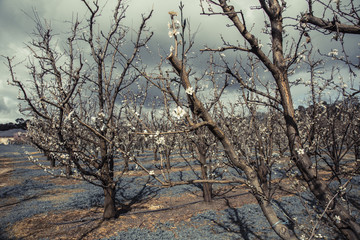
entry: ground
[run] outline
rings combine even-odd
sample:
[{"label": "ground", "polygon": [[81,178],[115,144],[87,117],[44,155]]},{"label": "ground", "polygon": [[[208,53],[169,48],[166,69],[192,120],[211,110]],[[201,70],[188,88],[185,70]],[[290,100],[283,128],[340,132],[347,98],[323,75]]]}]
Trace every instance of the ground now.
[{"label": "ground", "polygon": [[[144,172],[132,169],[119,184],[117,197],[119,210],[118,218],[107,221],[102,221],[102,193],[100,188],[81,181],[49,176],[36,166],[29,162],[24,154],[24,147],[0,147],[0,218],[2,227],[0,237],[8,239],[155,239],[277,239],[257,205],[254,198],[246,187],[241,184],[230,186],[216,185],[217,195],[210,204],[204,202],[198,186],[179,186],[171,188],[159,188]],[[297,222],[296,228],[312,216],[306,216],[313,201],[305,191],[302,198],[290,188],[290,183],[288,179],[284,179],[274,198],[274,204],[278,210],[282,210],[283,219],[292,227]],[[173,174],[180,174],[186,179],[189,169],[184,165],[173,167]],[[324,233],[324,239],[331,239],[337,233],[330,229]],[[27,145],[27,149],[33,155],[45,161],[42,155]],[[148,182],[148,186],[143,188],[144,182]],[[304,206],[303,202],[307,202],[308,206]],[[145,159],[151,155],[145,155]]]}]

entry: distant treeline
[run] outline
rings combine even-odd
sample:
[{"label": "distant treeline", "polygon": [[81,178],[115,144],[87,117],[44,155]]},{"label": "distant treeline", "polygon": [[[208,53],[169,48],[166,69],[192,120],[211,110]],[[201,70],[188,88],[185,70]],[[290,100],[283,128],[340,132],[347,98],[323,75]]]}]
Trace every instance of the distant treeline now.
[{"label": "distant treeline", "polygon": [[2,124],[0,124],[0,131],[4,131],[14,129],[22,129],[26,130],[27,128],[26,129],[26,124],[28,120],[24,120],[23,118],[19,118],[15,120],[15,123],[11,122]]}]

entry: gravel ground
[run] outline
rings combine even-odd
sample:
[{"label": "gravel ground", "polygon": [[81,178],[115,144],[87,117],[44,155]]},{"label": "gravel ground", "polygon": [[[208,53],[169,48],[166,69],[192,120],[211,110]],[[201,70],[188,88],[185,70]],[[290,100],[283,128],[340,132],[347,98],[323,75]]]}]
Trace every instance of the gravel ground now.
[{"label": "gravel ground", "polygon": [[[24,151],[35,152],[36,150],[29,146],[0,145],[0,158],[11,158],[14,169],[8,181],[13,181],[17,184],[0,187],[0,239],[9,239],[5,231],[7,227],[21,220],[46,212],[75,209],[84,209],[102,205],[103,197],[102,189],[85,182],[72,185],[59,186],[48,182],[36,180],[47,175],[44,171],[35,168],[31,168],[32,164],[27,160]],[[178,224],[157,222],[155,230],[150,230],[146,228],[131,228],[126,231],[119,232],[117,236],[108,239],[142,239],[234,239],[278,239],[263,215],[258,205],[254,204],[247,204],[239,208],[228,208],[224,210],[210,210],[194,215],[190,221],[184,221]],[[118,184],[117,201],[122,202],[132,199],[143,201],[150,198],[154,198],[178,196],[184,193],[199,191],[200,186],[190,185],[183,185],[161,189],[148,186],[144,187],[144,182],[156,183],[147,176],[139,177],[127,176]],[[285,197],[272,202],[282,219],[290,228],[294,228],[296,233],[301,237],[300,224],[308,225],[309,221],[315,219],[315,213],[311,209],[317,209],[316,202],[308,193],[304,192],[299,196]],[[52,191],[65,190],[82,190],[74,193],[60,202],[44,200],[43,196],[47,196]],[[351,182],[351,190],[348,194],[349,198],[355,200],[360,196],[360,177],[356,176]],[[176,181],[195,178],[191,171],[185,171],[180,174],[172,172],[171,177]],[[334,239],[336,232],[322,224],[319,233],[323,235],[323,239]],[[146,166],[151,169],[153,165],[143,160]],[[360,213],[354,209],[353,213],[360,219]],[[142,155],[151,158],[151,153],[146,153]],[[35,155],[42,159],[43,155]],[[177,166],[183,166],[177,162]],[[331,187],[337,188],[336,184]],[[281,175],[280,170],[277,175]]]}]

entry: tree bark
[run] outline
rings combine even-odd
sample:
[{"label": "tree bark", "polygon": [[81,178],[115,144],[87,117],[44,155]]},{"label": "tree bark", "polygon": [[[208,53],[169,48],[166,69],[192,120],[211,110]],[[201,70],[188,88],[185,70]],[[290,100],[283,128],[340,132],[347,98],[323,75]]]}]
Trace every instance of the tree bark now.
[{"label": "tree bark", "polygon": [[171,170],[171,160],[170,155],[171,157],[171,151],[170,149],[166,149],[165,151],[166,161],[166,168],[167,170]]},{"label": "tree bark", "polygon": [[360,34],[360,26],[358,25],[350,25],[342,24],[334,19],[333,21],[325,20],[321,18],[312,15],[312,14],[309,13],[302,15],[301,22],[311,24],[323,29],[333,32],[347,33],[350,34]]},{"label": "tree bark", "polygon": [[[203,189],[203,195],[204,201],[208,203],[212,201],[212,184],[210,183],[203,183],[202,187]],[[202,153],[200,149],[199,148],[198,154],[199,152],[199,157],[201,164],[201,169],[202,179],[208,179],[207,172],[208,174],[208,168],[206,165],[206,158],[204,154]]]},{"label": "tree bark", "polygon": [[104,207],[103,218],[106,220],[111,219],[116,217],[115,195],[115,188],[114,184],[109,185],[111,186],[107,186],[103,188],[104,192]]},{"label": "tree bark", "polygon": [[66,177],[69,178],[70,178],[72,174],[71,162],[69,159],[66,166]]},{"label": "tree bark", "polygon": [[114,183],[114,160],[113,156],[109,155],[108,150],[108,146],[106,141],[102,139],[101,141],[100,139],[100,152],[102,160],[103,165],[101,169],[102,174],[101,175],[104,193],[104,207],[103,218],[106,220],[111,219],[116,217],[115,195],[116,191],[116,183]]},{"label": "tree bark", "polygon": [[55,167],[55,157],[51,155],[50,157],[49,155],[50,161],[50,163],[51,167]]}]

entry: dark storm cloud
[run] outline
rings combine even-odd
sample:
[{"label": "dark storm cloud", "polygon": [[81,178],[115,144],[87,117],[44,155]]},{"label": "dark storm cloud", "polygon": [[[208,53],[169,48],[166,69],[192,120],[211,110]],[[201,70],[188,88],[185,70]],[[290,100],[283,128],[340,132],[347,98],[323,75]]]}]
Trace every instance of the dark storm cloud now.
[{"label": "dark storm cloud", "polygon": [[[84,21],[87,10],[81,1],[67,0],[38,0],[34,1],[22,0],[0,0],[0,26],[2,30],[0,37],[0,54],[8,56],[15,56],[18,61],[25,59],[29,54],[24,43],[29,42],[35,25],[31,18],[34,10],[42,19],[47,19],[60,39],[69,33],[69,21],[76,17]],[[173,39],[169,38],[167,24],[170,20],[168,12],[173,11],[179,12],[179,7],[180,0],[129,0],[125,2],[129,5],[124,24],[134,30],[138,29],[141,19],[141,14],[147,14],[153,9],[153,15],[147,25],[150,31],[154,31],[154,36],[149,44],[150,54],[143,54],[141,58],[151,72],[160,62],[159,53],[164,59],[169,53],[169,47],[174,44]],[[235,45],[239,44],[243,47],[243,39],[234,27],[227,27],[232,22],[226,17],[221,15],[209,16],[201,15],[200,0],[183,0],[184,7],[184,15],[192,29],[192,33],[196,32],[195,43],[190,56],[200,56],[200,58],[189,62],[192,68],[199,73],[205,71],[208,57],[208,53],[200,54],[199,49],[206,47],[217,48],[223,45],[221,38]],[[264,21],[264,13],[260,10],[253,10],[257,3],[253,1],[231,1],[236,10],[242,10],[248,27],[257,37],[264,47],[264,53],[270,50],[267,45],[270,41],[269,35],[262,33]],[[14,109],[17,104],[17,89],[7,85],[6,81],[9,77],[7,68],[2,64],[0,68],[0,96],[7,96],[7,103],[11,103],[11,107],[7,106],[11,116],[16,116],[18,112]],[[315,53],[317,48],[325,54],[334,49],[341,51],[340,43],[330,39],[331,35],[326,36],[310,31]],[[359,55],[358,36],[345,35],[347,53],[352,61],[358,62],[357,54]],[[102,9],[101,17],[98,21],[99,28],[107,30],[112,14],[111,9],[115,1],[100,0],[100,4],[107,2],[108,6]],[[285,17],[294,17],[305,11],[307,5],[305,1],[289,1],[287,9],[284,13]],[[228,62],[232,64],[234,58],[242,54],[246,68],[246,55],[238,52],[234,53],[225,52]],[[297,40],[300,33],[289,28],[285,29],[290,36],[284,40]],[[307,69],[296,69],[296,73],[291,78],[303,77],[307,78]],[[26,79],[26,69],[18,69],[18,77]],[[159,91],[152,89],[149,93],[149,98],[159,95]],[[330,60],[324,64],[327,69],[338,63]],[[295,95],[302,95],[307,89],[294,90]],[[285,18],[285,23],[297,24],[293,19]],[[135,34],[132,30],[128,39],[134,39]],[[230,94],[237,94],[230,89]]]}]

